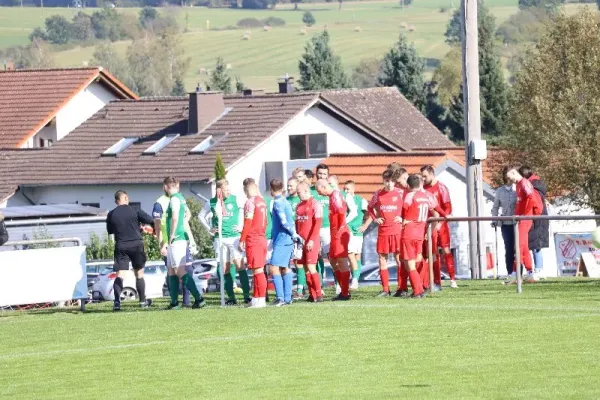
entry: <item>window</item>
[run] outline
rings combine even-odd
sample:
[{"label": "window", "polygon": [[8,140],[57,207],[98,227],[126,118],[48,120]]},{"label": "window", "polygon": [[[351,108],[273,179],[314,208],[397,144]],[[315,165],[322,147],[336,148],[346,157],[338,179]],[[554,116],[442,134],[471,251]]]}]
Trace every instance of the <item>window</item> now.
[{"label": "window", "polygon": [[176,138],[180,136],[179,134],[167,134],[167,135],[163,137],[143,152],[142,154],[147,155],[154,155],[156,154],[176,139]]},{"label": "window", "polygon": [[115,156],[125,150],[137,141],[139,139],[136,137],[127,137],[120,140],[115,144],[102,153],[102,156]]},{"label": "window", "polygon": [[193,148],[190,152],[190,154],[203,154],[222,140],[228,134],[217,134],[213,135],[210,135],[206,138],[199,144]]},{"label": "window", "polygon": [[40,142],[39,144],[40,148],[47,148],[52,146],[53,142],[53,140],[52,139],[40,138]]},{"label": "window", "polygon": [[131,207],[136,211],[142,210],[141,209],[141,203],[139,202],[130,202],[129,205]]},{"label": "window", "polygon": [[313,134],[309,135],[289,135],[290,155],[290,160],[299,159],[323,158],[327,156],[327,140],[326,134]]},{"label": "window", "polygon": [[100,204],[98,203],[81,203],[82,206],[86,206],[91,207],[100,208]]}]

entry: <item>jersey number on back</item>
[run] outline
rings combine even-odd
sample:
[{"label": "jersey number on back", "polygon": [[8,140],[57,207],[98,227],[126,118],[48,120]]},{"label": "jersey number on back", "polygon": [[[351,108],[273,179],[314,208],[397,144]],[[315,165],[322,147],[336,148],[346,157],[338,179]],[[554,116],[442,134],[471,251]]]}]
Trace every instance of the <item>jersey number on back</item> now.
[{"label": "jersey number on back", "polygon": [[425,222],[428,220],[427,219],[429,208],[426,204],[420,204],[419,207],[419,211],[418,222]]}]

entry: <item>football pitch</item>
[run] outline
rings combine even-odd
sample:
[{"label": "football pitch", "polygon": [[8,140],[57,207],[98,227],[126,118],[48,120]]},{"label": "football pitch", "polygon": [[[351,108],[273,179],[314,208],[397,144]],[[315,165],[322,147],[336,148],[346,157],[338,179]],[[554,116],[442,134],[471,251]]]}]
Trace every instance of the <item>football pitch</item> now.
[{"label": "football pitch", "polygon": [[448,289],[422,300],[387,298],[375,298],[378,288],[360,288],[351,302],[311,304],[301,301],[284,308],[246,309],[239,307],[220,309],[216,295],[210,295],[209,307],[199,310],[162,311],[167,302],[160,301],[150,310],[141,311],[133,304],[126,304],[121,313],[112,313],[107,303],[89,306],[85,315],[73,310],[49,310],[34,312],[0,312],[0,398],[39,399],[85,399],[108,398],[132,399],[303,398],[487,398],[536,398],[587,399],[600,397],[600,280],[565,279],[524,285],[524,294],[516,295],[514,286],[504,286],[498,281],[462,282],[458,290]]}]

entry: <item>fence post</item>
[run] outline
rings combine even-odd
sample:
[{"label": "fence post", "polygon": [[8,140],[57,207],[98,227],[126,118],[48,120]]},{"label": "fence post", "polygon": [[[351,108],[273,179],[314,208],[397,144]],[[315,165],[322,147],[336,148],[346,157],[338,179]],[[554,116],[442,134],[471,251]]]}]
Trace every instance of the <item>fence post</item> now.
[{"label": "fence post", "polygon": [[430,288],[431,293],[433,293],[434,283],[433,258],[433,254],[432,231],[432,224],[434,224],[429,222],[427,232],[427,241],[428,261]]},{"label": "fence post", "polygon": [[522,279],[520,254],[519,235],[519,221],[515,220],[514,226],[515,248],[515,263],[517,282],[517,292],[518,294],[522,293]]}]

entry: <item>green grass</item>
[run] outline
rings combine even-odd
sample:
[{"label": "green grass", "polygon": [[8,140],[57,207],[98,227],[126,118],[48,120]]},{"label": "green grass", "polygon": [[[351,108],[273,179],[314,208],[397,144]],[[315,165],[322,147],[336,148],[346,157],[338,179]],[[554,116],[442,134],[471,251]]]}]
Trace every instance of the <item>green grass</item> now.
[{"label": "green grass", "polygon": [[488,398],[546,398],[577,399],[599,397],[600,349],[600,281],[573,279],[526,285],[522,295],[514,294],[514,287],[504,287],[498,281],[463,282],[459,290],[447,290],[424,300],[374,299],[375,288],[361,290],[353,301],[343,304],[327,302],[315,305],[299,302],[288,308],[253,310],[238,308],[221,309],[214,304],[203,310],[163,311],[156,310],[140,311],[132,304],[119,314],[110,313],[107,304],[91,306],[85,315],[72,312],[0,313],[0,398],[89,399],[112,397],[131,399],[236,398]]}]

